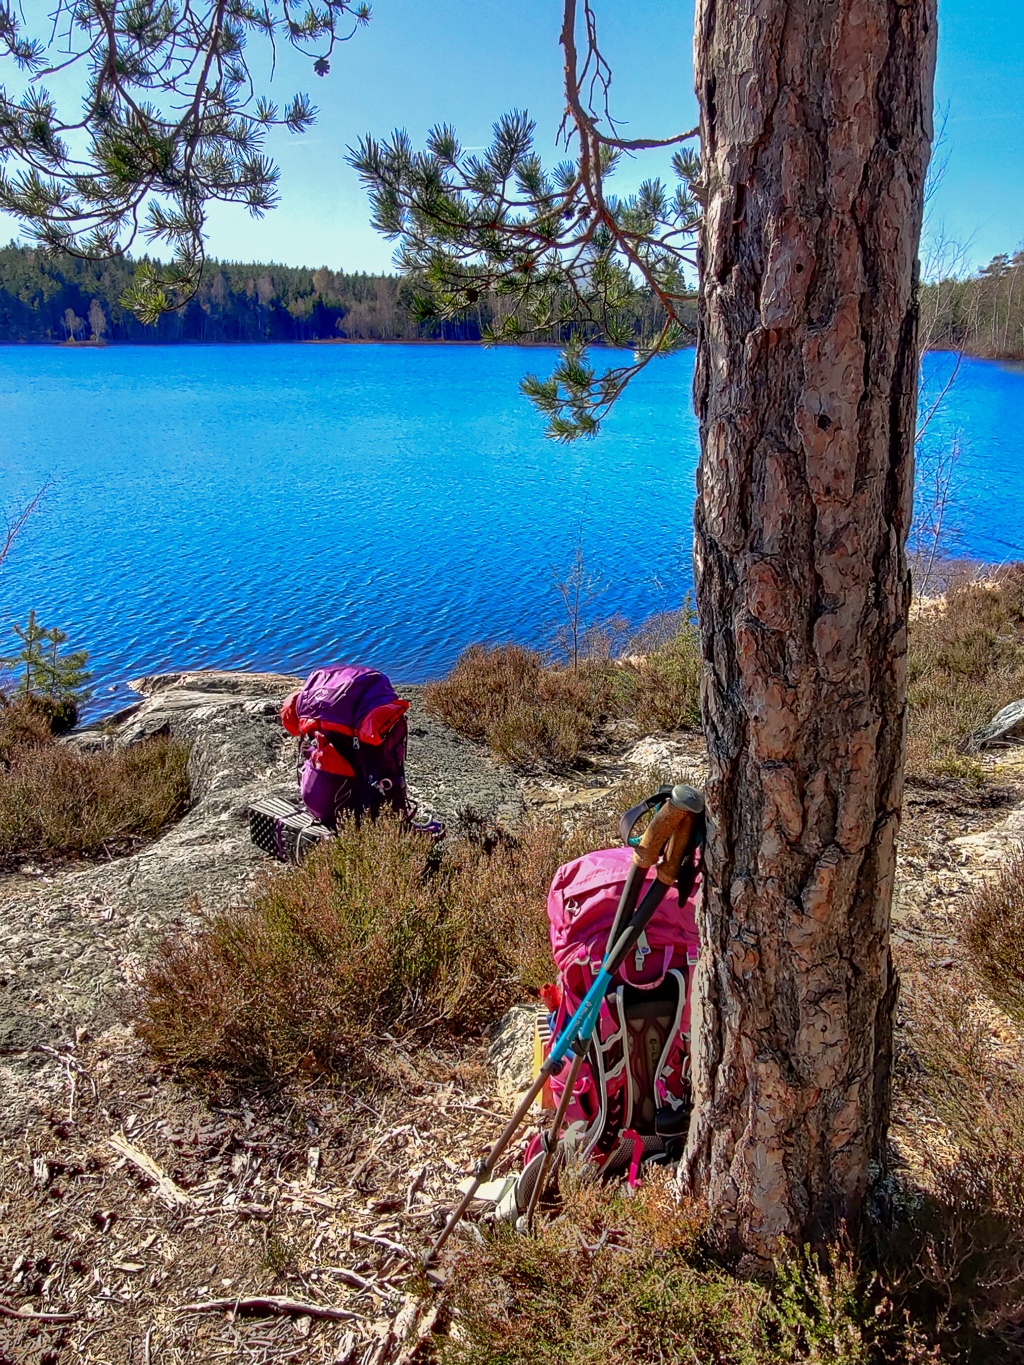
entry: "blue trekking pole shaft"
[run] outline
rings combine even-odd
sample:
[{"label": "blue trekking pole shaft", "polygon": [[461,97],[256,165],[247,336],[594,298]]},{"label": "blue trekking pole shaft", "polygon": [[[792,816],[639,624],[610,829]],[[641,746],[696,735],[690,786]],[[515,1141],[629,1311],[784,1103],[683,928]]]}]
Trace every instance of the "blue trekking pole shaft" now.
[{"label": "blue trekking pole shaft", "polygon": [[[571,1049],[575,1055],[550,1128],[542,1136],[543,1156],[525,1213],[529,1226],[541,1196],[579,1071],[592,1039],[607,991],[622,961],[638,939],[671,886],[676,882],[684,855],[690,847],[697,816],[703,808],[703,797],[691,788],[678,785],[658,810],[634,851],[633,862],[623,888],[610,932],[602,967],[583,1000],[552,1047],[545,1068],[558,1067]],[[638,897],[649,869],[658,863],[654,881],[637,907]]]},{"label": "blue trekking pole shaft", "polygon": [[[560,1068],[570,1048],[574,1050],[580,1063],[591,1039],[612,976],[645,927],[669,887],[676,881],[684,852],[688,847],[696,816],[703,808],[703,797],[691,787],[677,786],[657,812],[640,840],[618,906],[602,967],[583,1001],[557,1039],[525,1096],[486,1156],[476,1164],[473,1181],[424,1260],[429,1266],[461,1219],[483,1181],[491,1174],[498,1159],[526,1118],[547,1080]],[[665,851],[654,881],[638,908],[637,901],[648,871]],[[542,1188],[539,1176],[531,1206],[535,1206]],[[564,1116],[565,1105],[558,1106]]]}]

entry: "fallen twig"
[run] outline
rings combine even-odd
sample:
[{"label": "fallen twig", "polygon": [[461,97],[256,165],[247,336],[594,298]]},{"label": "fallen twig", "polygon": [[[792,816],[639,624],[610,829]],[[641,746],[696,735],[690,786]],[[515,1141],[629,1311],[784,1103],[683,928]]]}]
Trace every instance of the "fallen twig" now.
[{"label": "fallen twig", "polygon": [[419,1258],[403,1245],[383,1237],[370,1235],[354,1231],[352,1235],[353,1241],[380,1247],[413,1263],[418,1263]]},{"label": "fallen twig", "polygon": [[357,1338],[350,1332],[345,1335],[337,1352],[335,1365],[351,1365],[355,1356],[357,1344]]},{"label": "fallen twig", "polygon": [[68,1322],[76,1320],[83,1315],[81,1310],[64,1313],[39,1312],[31,1309],[14,1309],[0,1303],[0,1314],[13,1318],[41,1322]]},{"label": "fallen twig", "polygon": [[158,1193],[168,1202],[172,1204],[186,1205],[192,1202],[190,1196],[175,1183],[142,1149],[135,1146],[122,1134],[117,1134],[108,1138],[108,1144],[155,1182]]},{"label": "fallen twig", "polygon": [[223,1298],[180,1306],[176,1311],[180,1313],[214,1311],[229,1311],[264,1310],[271,1313],[306,1315],[338,1321],[365,1320],[365,1315],[349,1310],[276,1296],[253,1296],[242,1298]]},{"label": "fallen twig", "polygon": [[376,1290],[378,1286],[357,1273],[344,1267],[322,1266],[323,1272],[338,1277],[345,1283],[364,1292]]}]

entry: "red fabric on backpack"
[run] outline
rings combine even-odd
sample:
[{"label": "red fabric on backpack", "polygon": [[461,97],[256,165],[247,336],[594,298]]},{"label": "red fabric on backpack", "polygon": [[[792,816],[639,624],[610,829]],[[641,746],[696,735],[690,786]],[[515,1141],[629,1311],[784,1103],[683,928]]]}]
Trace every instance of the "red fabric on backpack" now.
[{"label": "red fabric on backpack", "polygon": [[318,771],[342,777],[355,777],[355,771],[353,767],[322,734],[317,734],[312,747],[307,756],[307,763]]},{"label": "red fabric on backpack", "polygon": [[301,689],[297,689],[287,696],[281,708],[281,722],[287,733],[298,738],[300,732],[300,724],[297,713],[296,704]]},{"label": "red fabric on backpack", "polygon": [[361,744],[381,744],[388,733],[394,725],[405,713],[409,707],[409,701],[399,699],[376,707],[361,719],[357,733]]}]

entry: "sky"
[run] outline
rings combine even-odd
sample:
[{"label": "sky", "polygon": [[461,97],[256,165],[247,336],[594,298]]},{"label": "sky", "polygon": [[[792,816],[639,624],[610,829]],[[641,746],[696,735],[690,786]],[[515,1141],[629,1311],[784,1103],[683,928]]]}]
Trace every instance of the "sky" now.
[{"label": "sky", "polygon": [[[527,109],[537,122],[539,150],[556,160],[555,137],[562,109],[558,0],[452,0],[427,6],[422,0],[374,0],[372,22],[336,52],[329,76],[317,79],[305,60],[290,52],[279,60],[273,94],[280,103],[297,90],[306,91],[321,110],[316,126],[302,137],[275,131],[268,149],[281,166],[281,205],[263,219],[253,220],[243,207],[215,206],[209,221],[209,252],[222,258],[371,271],[390,270],[394,247],[370,229],[365,194],[345,160],[346,148],[367,132],[382,137],[401,126],[421,145],[431,124],[453,123],[465,147],[485,146],[495,117],[509,108]],[[944,128],[936,159],[944,168],[930,201],[922,259],[929,260],[929,243],[944,237],[962,245],[964,266],[975,270],[997,254],[1024,246],[1024,13],[1019,0],[939,0],[940,35],[936,87],[937,126]],[[690,128],[698,122],[692,71],[693,0],[596,0],[600,44],[614,71],[611,108],[630,136],[662,137]],[[625,168],[618,178],[624,191],[650,175],[667,174],[667,154],[655,152]],[[40,9],[49,0],[26,0],[26,10]]]}]

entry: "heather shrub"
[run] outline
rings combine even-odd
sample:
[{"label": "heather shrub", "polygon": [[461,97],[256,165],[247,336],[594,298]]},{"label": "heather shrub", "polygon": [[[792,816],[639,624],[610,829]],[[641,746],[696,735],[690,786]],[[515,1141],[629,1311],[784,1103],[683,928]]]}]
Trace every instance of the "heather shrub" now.
[{"label": "heather shrub", "polygon": [[449,838],[440,849],[393,817],[360,826],[349,823],[298,867],[268,877],[248,904],[210,917],[197,935],[181,934],[164,942],[146,972],[134,1006],[138,1030],[157,1056],[165,1060],[249,1071],[288,1072],[300,1064],[326,1070],[352,1057],[355,1044],[385,1028],[428,1026],[455,1031],[478,1028],[551,976],[545,905],[548,884],[565,851],[561,826],[528,823],[514,836]]},{"label": "heather shrub", "polygon": [[10,867],[27,858],[48,860],[122,853],[155,834],[184,811],[188,798],[188,747],[173,739],[158,736],[134,746],[85,754],[51,740],[48,714],[25,700],[0,708],[0,868]]},{"label": "heather shrub", "polygon": [[425,701],[428,710],[460,733],[485,742],[501,759],[520,766],[544,763],[569,766],[599,738],[603,725],[613,718],[633,720],[642,732],[701,727],[699,688],[701,662],[698,637],[691,610],[652,617],[641,632],[628,640],[626,657],[617,661],[611,657],[613,642],[622,642],[621,624],[613,618],[606,630],[594,626],[582,640],[587,653],[573,666],[548,662],[542,654],[517,645],[472,646],[459,657],[451,674],[426,688]]},{"label": "heather shrub", "polygon": [[159,945],[130,1004],[136,1029],[160,1059],[190,1066],[287,1075],[297,1068],[328,1071],[359,1059],[363,1042],[385,1030],[477,1031],[553,977],[546,910],[548,886],[557,867],[593,848],[616,844],[618,815],[658,786],[652,777],[621,785],[569,827],[560,820],[527,819],[512,834],[467,811],[462,830],[436,846],[391,815],[357,827],[350,821],[298,867],[269,872],[248,903],[208,917],[197,933],[178,933]]},{"label": "heather shrub", "polygon": [[596,1365],[615,1360],[644,1365],[681,1361],[713,1361],[741,1365],[790,1365],[795,1362],[835,1365],[866,1365],[870,1362],[923,1359],[914,1337],[870,1278],[859,1275],[850,1253],[834,1248],[823,1258],[806,1251],[782,1257],[773,1280],[761,1283],[741,1278],[713,1256],[705,1238],[706,1219],[699,1205],[675,1195],[670,1171],[650,1170],[632,1198],[619,1182],[606,1185],[595,1180],[563,1178],[561,1213],[528,1237],[501,1228],[478,1244],[466,1237],[449,1257],[449,1292],[456,1324],[440,1355],[443,1365]]},{"label": "heather shrub", "polygon": [[465,736],[486,742],[497,755],[510,763],[524,765],[545,761],[560,765],[571,764],[595,737],[612,708],[612,667],[606,661],[583,659],[577,668],[548,665],[541,654],[517,645],[472,646],[462,653],[450,675],[426,687],[425,708]]},{"label": "heather shrub", "polygon": [[52,727],[49,715],[34,697],[19,696],[9,697],[0,691],[0,765],[6,765],[14,751],[20,748],[45,744],[52,738]]},{"label": "heather shrub", "polygon": [[983,583],[968,580],[954,581],[947,589],[942,606],[912,612],[909,641],[907,769],[911,776],[921,778],[959,778],[974,783],[981,783],[985,771],[976,756],[962,752],[967,738],[1004,706],[1024,695],[1024,564],[1014,564],[999,572],[994,579]]},{"label": "heather shrub", "polygon": [[[451,674],[426,688],[428,710],[464,735],[486,742],[499,757],[519,765],[542,763],[570,766],[597,740],[609,719],[631,720],[642,733],[700,728],[700,640],[690,601],[680,611],[657,614],[628,639],[619,617],[591,627],[581,636],[578,668],[548,662],[542,654],[516,645],[473,646],[462,654]],[[983,582],[951,574],[942,603],[914,607],[909,628],[907,772],[924,782],[954,778],[978,786],[984,779],[984,767],[977,756],[963,751],[968,737],[1006,704],[1024,695],[1024,565],[1015,563]]]}]

